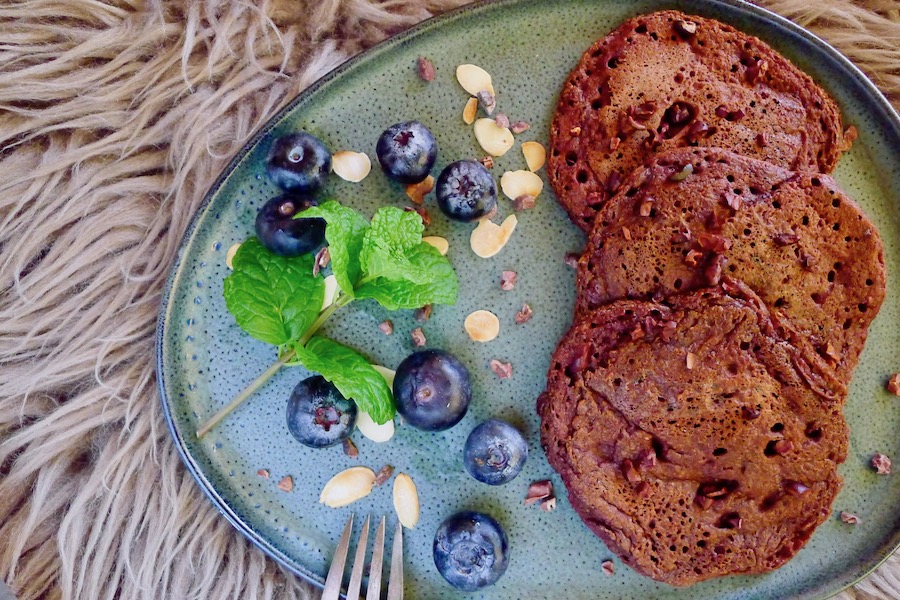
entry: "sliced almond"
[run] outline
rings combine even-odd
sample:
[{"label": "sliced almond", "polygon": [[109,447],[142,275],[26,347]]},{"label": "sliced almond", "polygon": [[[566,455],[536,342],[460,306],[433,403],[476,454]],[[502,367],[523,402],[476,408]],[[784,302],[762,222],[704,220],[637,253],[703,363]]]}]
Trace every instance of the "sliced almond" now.
[{"label": "sliced almond", "polygon": [[478,342],[488,342],[496,338],[499,334],[500,325],[498,317],[490,311],[484,310],[477,310],[466,317],[464,324],[465,330],[471,339]]},{"label": "sliced almond", "polygon": [[474,123],[477,112],[478,106],[478,99],[475,97],[470,97],[465,106],[463,112],[463,120],[465,124],[470,125]]},{"label": "sliced almond", "polygon": [[324,278],[324,294],[322,310],[324,310],[333,304],[339,292],[339,287],[335,275],[331,274]]},{"label": "sliced almond", "polygon": [[434,247],[438,250],[441,255],[446,255],[448,251],[449,247],[449,242],[445,238],[438,236],[427,236],[422,238],[422,241]]},{"label": "sliced almond", "polygon": [[393,436],[395,431],[393,419],[383,424],[377,424],[367,412],[359,410],[357,414],[356,426],[362,435],[374,442],[379,443],[388,442]]},{"label": "sliced almond", "polygon": [[350,151],[342,151],[333,155],[332,160],[332,166],[333,172],[343,179],[347,181],[356,183],[362,181],[369,173],[371,169],[371,161],[367,154]]},{"label": "sliced almond", "polygon": [[470,95],[475,96],[482,91],[488,91],[493,95],[495,92],[492,83],[491,75],[481,68],[475,65],[469,64],[458,65],[456,72],[456,76],[459,83]]},{"label": "sliced almond", "polygon": [[411,529],[415,527],[418,522],[420,515],[420,505],[416,487],[410,476],[404,473],[398,473],[394,480],[393,489],[393,499],[394,507],[400,522],[406,528]]},{"label": "sliced almond", "polygon": [[233,270],[233,259],[241,245],[240,243],[236,243],[231,246],[226,252],[225,261],[227,267],[231,270]]},{"label": "sliced almond", "polygon": [[517,217],[514,215],[509,215],[500,226],[487,219],[482,219],[472,233],[470,237],[470,244],[475,254],[482,258],[488,258],[497,254],[506,245],[517,225]]},{"label": "sliced almond", "polygon": [[375,473],[367,467],[352,467],[341,472],[330,479],[324,487],[320,496],[319,502],[333,508],[339,508],[350,504],[368,495],[372,490],[375,479]]},{"label": "sliced almond", "polygon": [[532,141],[527,141],[522,144],[522,151],[527,164],[530,171],[535,172],[542,168],[544,166],[546,159],[546,150],[543,145],[538,142]]},{"label": "sliced almond", "polygon": [[496,157],[503,156],[514,144],[514,138],[512,132],[507,128],[501,127],[497,125],[495,120],[488,118],[482,118],[475,121],[474,128],[476,139],[481,147],[489,154]]},{"label": "sliced almond", "polygon": [[405,191],[408,197],[416,204],[421,205],[424,201],[424,196],[431,192],[434,188],[435,180],[433,176],[429,175],[420,182],[407,185]]},{"label": "sliced almond", "polygon": [[514,200],[526,195],[535,198],[539,195],[543,188],[543,181],[538,175],[531,171],[521,170],[516,171],[509,171],[503,174],[500,181],[501,188],[503,192],[509,199]]}]

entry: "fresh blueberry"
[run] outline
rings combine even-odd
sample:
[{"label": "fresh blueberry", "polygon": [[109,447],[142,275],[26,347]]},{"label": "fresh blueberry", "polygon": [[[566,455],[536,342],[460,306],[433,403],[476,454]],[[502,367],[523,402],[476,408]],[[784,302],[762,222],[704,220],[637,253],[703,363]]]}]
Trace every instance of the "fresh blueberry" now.
[{"label": "fresh blueberry", "polygon": [[355,424],[357,416],[357,408],[355,403],[343,397],[336,387],[319,375],[315,375],[300,382],[293,391],[287,405],[287,425],[290,432],[300,443],[313,448],[321,448],[337,444],[348,438]]},{"label": "fresh blueberry", "polygon": [[255,223],[256,234],[263,246],[273,253],[282,256],[289,257],[298,256],[311,251],[323,244],[326,224],[322,218],[304,219],[293,219],[294,215],[317,204],[314,200],[300,195],[286,194],[271,199],[259,209]]},{"label": "fresh blueberry", "polygon": [[273,142],[267,157],[267,174],[273,183],[285,190],[307,193],[313,192],[322,186],[332,167],[331,153],[321,140],[305,132],[300,132],[280,137]]},{"label": "fresh blueberry", "polygon": [[438,571],[453,587],[463,591],[475,591],[495,583],[508,568],[508,544],[507,537],[502,527],[491,517],[480,512],[465,511],[453,515],[443,522],[436,532],[433,545],[433,558]]},{"label": "fresh blueberry", "polygon": [[521,433],[511,425],[501,420],[492,419],[482,423],[472,430],[464,445],[464,465],[469,474],[478,481],[491,485],[505,484],[517,476],[523,467],[528,455],[527,443]]},{"label": "fresh blueberry", "polygon": [[459,422],[467,411],[471,398],[471,388],[468,370],[458,359],[449,353],[441,350],[426,350],[411,354],[398,366],[393,385],[393,390],[397,411],[407,422],[417,428],[429,431],[440,431],[448,429]]},{"label": "fresh blueberry", "polygon": [[497,204],[497,190],[495,181],[486,167],[479,162],[471,160],[460,160],[447,165],[439,175],[436,186],[436,199],[441,210],[450,218],[458,221],[469,222],[480,218],[494,209]]},{"label": "fresh blueberry", "polygon": [[436,159],[437,145],[434,136],[426,126],[417,121],[408,121],[393,125],[383,132],[379,138],[376,147],[376,155],[383,170],[388,177],[402,183],[409,184],[421,182],[427,177]]}]

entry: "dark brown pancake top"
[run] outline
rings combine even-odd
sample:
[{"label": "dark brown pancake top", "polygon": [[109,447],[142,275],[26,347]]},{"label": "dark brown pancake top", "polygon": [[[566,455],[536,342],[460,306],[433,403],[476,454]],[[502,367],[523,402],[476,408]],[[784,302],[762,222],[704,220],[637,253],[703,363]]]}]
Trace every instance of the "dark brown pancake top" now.
[{"label": "dark brown pancake top", "polygon": [[763,304],[738,283],[733,297],[718,287],[671,297],[666,304],[623,300],[584,315],[561,340],[552,360],[547,389],[538,401],[542,442],[551,465],[562,475],[570,502],[585,522],[624,561],[643,574],[674,585],[686,585],[717,576],[740,573],[758,573],[777,568],[795,554],[830,511],[830,505],[842,482],[835,469],[847,453],[847,430],[840,410],[841,390],[814,389],[806,379],[803,354],[780,337]]},{"label": "dark brown pancake top", "polygon": [[634,17],[587,50],[563,87],[551,129],[548,174],[559,200],[575,223],[589,232],[596,212],[618,188],[621,181],[653,152],[691,145],[722,147],[793,169],[802,168],[830,174],[846,144],[840,114],[834,102],[812,79],[762,41],[717,21],[668,11]]},{"label": "dark brown pancake top", "polygon": [[[867,330],[882,304],[886,287],[883,248],[875,227],[829,176],[800,174],[719,149],[685,148],[658,155],[624,181],[619,194],[602,209],[579,266],[577,311],[583,312],[620,298],[648,299],[715,284],[722,273],[743,281],[760,296],[781,325],[797,334],[790,341],[830,362],[841,382],[848,384],[866,339]],[[672,181],[689,163],[694,171],[681,181]]]}]

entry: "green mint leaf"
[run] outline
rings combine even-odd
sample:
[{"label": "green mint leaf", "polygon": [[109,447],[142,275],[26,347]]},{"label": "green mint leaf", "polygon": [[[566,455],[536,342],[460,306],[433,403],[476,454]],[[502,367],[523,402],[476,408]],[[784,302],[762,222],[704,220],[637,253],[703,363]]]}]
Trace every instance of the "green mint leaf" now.
[{"label": "green mint leaf", "polygon": [[414,212],[401,210],[395,207],[382,207],[373,216],[370,229],[365,233],[362,249],[360,253],[360,261],[366,279],[386,278],[393,281],[404,280],[416,283],[427,283],[432,277],[430,273],[409,259],[407,254],[421,243],[424,226],[420,216]]},{"label": "green mint leaf", "polygon": [[300,338],[316,318],[322,307],[324,296],[323,277],[315,278],[312,274],[314,257],[309,254],[290,258],[280,257],[266,250],[256,237],[251,237],[242,244],[233,258],[234,271],[224,281],[224,297],[228,311],[234,316],[239,326],[255,339],[275,345],[283,345]]},{"label": "green mint leaf", "polygon": [[335,385],[342,395],[355,401],[359,409],[369,414],[376,423],[382,424],[393,418],[395,411],[392,393],[383,376],[375,370],[367,360],[353,349],[323,337],[315,336],[304,346],[295,344],[295,350],[299,359],[308,370],[318,373]]},{"label": "green mint leaf", "polygon": [[407,259],[418,268],[431,274],[430,279],[422,283],[382,278],[361,285],[356,291],[356,298],[372,298],[388,310],[413,309],[429,304],[456,304],[458,285],[456,274],[451,263],[435,247],[423,242],[407,253]]},{"label": "green mint leaf", "polygon": [[363,246],[363,239],[369,228],[369,224],[363,216],[351,208],[345,207],[335,201],[328,201],[316,207],[310,207],[293,218],[323,218],[326,222],[325,238],[328,244],[332,271],[341,289],[342,293],[352,298],[354,297],[354,286],[361,276],[360,253]]}]

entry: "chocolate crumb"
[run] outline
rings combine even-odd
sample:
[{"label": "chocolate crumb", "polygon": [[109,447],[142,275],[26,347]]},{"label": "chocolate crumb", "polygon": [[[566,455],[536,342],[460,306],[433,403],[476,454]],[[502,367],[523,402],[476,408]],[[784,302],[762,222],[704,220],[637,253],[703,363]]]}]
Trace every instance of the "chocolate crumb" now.
[{"label": "chocolate crumb", "polygon": [[490,367],[500,380],[512,378],[512,367],[511,363],[502,362],[496,359],[492,359],[490,362]]},{"label": "chocolate crumb", "polygon": [[412,207],[408,206],[404,207],[404,211],[409,212],[414,212],[418,213],[422,220],[424,226],[426,227],[430,226],[431,222],[430,215],[427,210],[423,207]]},{"label": "chocolate crumb", "polygon": [[688,266],[694,267],[698,266],[703,256],[703,253],[695,249],[691,249],[685,256],[684,261]]},{"label": "chocolate crumb", "polygon": [[524,121],[519,120],[514,122],[510,125],[510,129],[513,134],[518,134],[522,133],[530,128],[530,124]]},{"label": "chocolate crumb", "polygon": [[380,486],[390,479],[394,471],[394,467],[390,465],[384,465],[376,474],[374,482],[375,486]]},{"label": "chocolate crumb", "polygon": [[891,460],[885,454],[877,453],[871,458],[871,466],[875,469],[877,474],[882,475],[887,475],[891,473]]},{"label": "chocolate crumb", "polygon": [[256,474],[265,479],[267,479],[271,476],[269,470],[265,469],[259,469]]},{"label": "chocolate crumb", "polygon": [[536,202],[534,196],[528,194],[524,194],[517,197],[513,202],[513,206],[515,211],[529,210],[535,207]]},{"label": "chocolate crumb", "polygon": [[432,82],[435,78],[435,69],[433,63],[427,58],[419,55],[417,63],[418,74],[421,79],[426,82]]},{"label": "chocolate crumb", "polygon": [[788,494],[795,496],[799,496],[809,491],[809,487],[799,482],[794,481],[790,481],[785,484],[785,489]]},{"label": "chocolate crumb", "polygon": [[760,132],[756,137],[756,143],[761,147],[768,147],[768,141],[767,136],[765,132]]},{"label": "chocolate crumb", "polygon": [[653,202],[648,200],[641,203],[639,209],[639,213],[641,217],[649,217],[651,214],[653,206]]},{"label": "chocolate crumb", "polygon": [[418,322],[424,322],[428,321],[432,312],[432,304],[427,304],[419,308],[414,311],[414,319]]},{"label": "chocolate crumb", "polygon": [[790,245],[795,244],[799,241],[799,237],[797,234],[789,233],[780,233],[773,238],[774,242],[777,246],[782,247]]},{"label": "chocolate crumb", "polygon": [[342,447],[344,454],[351,458],[356,458],[360,455],[358,449],[355,445],[350,438],[345,438],[342,443]]},{"label": "chocolate crumb", "polygon": [[539,480],[537,481],[533,481],[529,486],[526,497],[524,501],[524,505],[530,505],[547,498],[551,497],[553,494],[553,488],[551,480]]},{"label": "chocolate crumb", "polygon": [[894,373],[888,380],[886,384],[886,389],[889,393],[900,396],[900,373]]},{"label": "chocolate crumb", "polygon": [[283,491],[287,492],[291,492],[293,489],[293,478],[289,475],[282,478],[276,486]]},{"label": "chocolate crumb", "polygon": [[515,320],[515,324],[522,324],[530,320],[533,315],[533,311],[530,306],[526,303],[520,311],[516,313]]},{"label": "chocolate crumb", "polygon": [[580,257],[577,253],[572,252],[565,254],[564,260],[565,264],[574,269],[578,269],[578,262]]},{"label": "chocolate crumb", "polygon": [[483,91],[478,92],[477,96],[479,103],[487,114],[490,115],[492,114],[496,107],[496,103],[495,98],[493,94],[486,90],[481,90]]},{"label": "chocolate crumb", "polygon": [[391,335],[393,332],[393,324],[391,320],[386,320],[378,325],[380,331],[386,335]]},{"label": "chocolate crumb", "polygon": [[697,23],[690,21],[678,20],[674,22],[674,27],[677,32],[681,34],[689,37],[695,35],[697,31],[698,27]]},{"label": "chocolate crumb", "polygon": [[500,286],[502,290],[507,291],[513,290],[517,281],[517,273],[513,271],[506,270],[502,272],[501,277]]},{"label": "chocolate crumb", "polygon": [[510,122],[508,116],[503,113],[498,113],[495,118],[496,125],[502,128],[510,128]]},{"label": "chocolate crumb", "polygon": [[606,560],[601,563],[601,569],[606,576],[613,576],[615,571],[614,563],[610,560]]},{"label": "chocolate crumb", "polygon": [[492,156],[487,156],[481,159],[480,160],[481,164],[486,168],[488,169],[492,169],[494,165],[494,160]]},{"label": "chocolate crumb", "polygon": [[847,524],[856,525],[860,523],[861,519],[855,514],[844,511],[843,510],[840,514],[841,521]]},{"label": "chocolate crumb", "polygon": [[313,274],[314,277],[318,276],[320,270],[328,265],[330,261],[330,255],[328,246],[325,246],[317,252],[314,259]]},{"label": "chocolate crumb", "polygon": [[411,331],[411,336],[413,343],[415,347],[423,347],[426,343],[426,338],[421,327],[418,327]]}]

